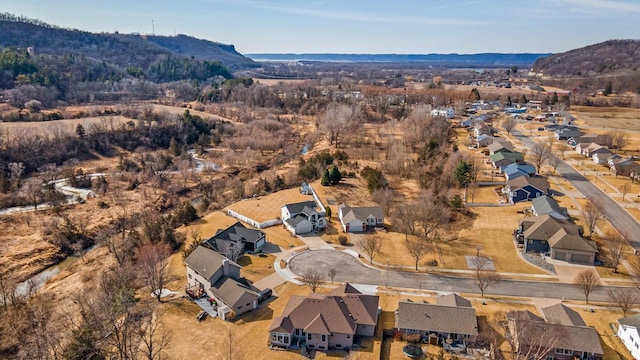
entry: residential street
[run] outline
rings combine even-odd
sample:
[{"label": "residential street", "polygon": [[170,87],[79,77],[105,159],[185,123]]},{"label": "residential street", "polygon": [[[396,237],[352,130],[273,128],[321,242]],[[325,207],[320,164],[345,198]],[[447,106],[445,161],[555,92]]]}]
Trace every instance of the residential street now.
[{"label": "residential street", "polygon": [[[604,193],[572,167],[561,161],[556,171],[567,179],[575,188],[588,198],[597,198],[604,202],[605,206],[603,212],[604,215],[614,228],[625,231],[627,235],[627,239],[632,247],[636,250],[640,251],[640,224],[617,203]],[[511,133],[520,140],[525,145],[530,149],[535,143],[532,139],[522,134],[520,131],[515,130]]]},{"label": "residential street", "polygon": [[[335,267],[338,271],[334,281],[339,282],[347,281],[360,284],[429,290],[470,293],[480,293],[474,277],[462,277],[405,272],[379,269],[366,266],[353,256],[341,251],[329,250],[316,250],[301,253],[293,257],[289,262],[289,268],[293,273],[300,275],[308,269],[317,269],[324,278],[328,279],[328,270]],[[574,285],[548,281],[500,280],[488,288],[484,293],[492,295],[514,296],[579,300],[584,300],[584,294]],[[606,286],[590,294],[590,300],[597,301],[609,301],[607,291],[616,287]]]}]

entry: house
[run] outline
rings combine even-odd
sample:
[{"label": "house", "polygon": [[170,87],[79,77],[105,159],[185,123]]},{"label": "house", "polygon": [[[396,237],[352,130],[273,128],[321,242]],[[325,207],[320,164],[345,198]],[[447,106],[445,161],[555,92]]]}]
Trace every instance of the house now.
[{"label": "house", "polygon": [[384,225],[384,212],[381,206],[369,207],[352,207],[345,205],[341,205],[338,210],[338,216],[342,225],[343,232],[362,232],[366,231],[370,228],[381,227]]},{"label": "house", "polygon": [[587,147],[593,143],[600,145],[606,146],[610,145],[612,140],[610,135],[606,134],[586,134],[578,137],[574,137],[576,145],[576,152],[583,154],[583,149]]},{"label": "house", "polygon": [[608,164],[608,159],[614,154],[605,146],[600,146],[600,148],[595,150],[591,151],[591,155],[592,161],[596,164],[601,165]]},{"label": "house", "polygon": [[565,220],[569,220],[569,215],[567,209],[563,207],[560,207],[556,200],[549,196],[541,196],[532,200],[532,205],[531,209],[533,214],[536,216],[548,215],[547,214],[556,219]]},{"label": "house", "polygon": [[481,135],[486,134],[484,135],[493,136],[498,132],[493,126],[484,124],[476,124],[474,127],[474,137],[477,139]]},{"label": "house", "polygon": [[572,360],[576,359],[595,360],[601,359],[604,353],[596,330],[586,325],[579,313],[562,304],[558,304],[541,309],[544,319],[528,311],[512,311],[507,314],[507,324],[508,336],[515,347],[514,351],[521,353],[531,353],[540,354],[542,358],[553,360]]},{"label": "house", "polygon": [[309,183],[304,182],[303,181],[300,187],[300,192],[305,195],[311,195],[312,193],[312,189]]},{"label": "house", "polygon": [[[239,222],[237,222],[225,229],[218,229],[215,235],[204,242],[214,250],[228,257],[232,251],[236,251],[240,254],[244,252],[257,253],[266,242],[266,234],[259,230],[249,229]],[[241,246],[243,250],[233,249],[239,246]]]},{"label": "house", "polygon": [[402,335],[420,334],[422,338],[427,340],[432,345],[442,345],[446,350],[455,349],[464,350],[468,344],[475,343],[478,333],[478,326],[476,312],[469,301],[454,293],[444,296],[439,296],[434,304],[427,303],[426,301],[416,302],[406,299],[400,301],[395,316],[395,326]]},{"label": "house", "polygon": [[492,144],[488,145],[489,155],[493,155],[497,153],[504,152],[514,153],[513,145],[511,143],[504,141],[494,141]]},{"label": "house", "polygon": [[374,337],[378,319],[378,296],[363,294],[348,283],[346,283],[326,294],[313,293],[308,296],[292,296],[286,306],[281,316],[275,317],[269,329],[271,345],[289,348],[304,347],[321,350],[336,349],[350,349],[353,345],[354,336]]},{"label": "house", "polygon": [[629,351],[634,359],[640,360],[640,314],[633,315],[623,318],[617,320],[618,324],[618,329],[617,333],[618,337]]},{"label": "house", "polygon": [[559,140],[566,140],[570,138],[580,136],[581,133],[580,130],[574,127],[561,125],[565,127],[556,130],[553,135]]},{"label": "house", "polygon": [[281,218],[286,228],[294,234],[303,234],[326,228],[326,219],[323,214],[318,211],[314,201],[299,202],[301,203],[288,204],[281,207]]},{"label": "house", "polygon": [[518,162],[523,162],[524,158],[523,154],[518,152],[499,152],[489,156],[492,164],[494,168],[499,169],[502,173],[502,169],[508,165]]},{"label": "house", "polygon": [[455,117],[455,111],[453,108],[449,107],[450,108],[438,108],[431,110],[430,115],[433,117],[443,117],[447,119],[451,119]]},{"label": "house", "polygon": [[523,244],[525,252],[549,253],[549,256],[553,259],[572,262],[592,264],[595,260],[595,254],[598,252],[596,243],[583,237],[583,228],[569,221],[554,218],[549,214],[522,219],[518,228],[515,232],[517,240]]},{"label": "house", "polygon": [[494,137],[486,134],[482,134],[476,138],[476,144],[477,148],[486,147],[491,144],[493,143],[493,141]]},{"label": "house", "polygon": [[536,172],[536,168],[532,165],[527,163],[514,163],[506,166],[502,169],[502,173],[503,172],[507,181],[514,179],[521,176],[526,176],[528,177],[535,176]]},{"label": "house", "polygon": [[258,308],[258,290],[247,280],[240,276],[240,266],[219,253],[204,246],[198,246],[185,260],[187,276],[187,292],[199,296],[207,296],[215,301],[218,315],[223,320],[230,319],[243,313]]},{"label": "house", "polygon": [[517,202],[531,200],[540,196],[549,195],[550,191],[550,186],[548,181],[545,177],[537,176],[531,177],[525,176],[521,176],[508,181],[503,191],[509,198],[510,202],[515,203]]},{"label": "house", "polygon": [[627,158],[611,156],[608,160],[608,164],[610,168],[611,173],[617,176],[620,175],[626,176],[630,175],[631,171],[638,166],[635,157],[629,157]]},{"label": "house", "polygon": [[581,154],[586,157],[592,157],[594,153],[600,152],[604,149],[610,150],[605,145],[601,145],[596,143],[590,143],[589,145],[585,146],[582,144],[580,144]]}]

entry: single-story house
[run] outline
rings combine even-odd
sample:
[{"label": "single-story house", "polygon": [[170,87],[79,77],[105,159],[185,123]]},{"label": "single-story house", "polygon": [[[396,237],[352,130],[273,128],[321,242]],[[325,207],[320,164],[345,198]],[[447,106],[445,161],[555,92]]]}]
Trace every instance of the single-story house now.
[{"label": "single-story house", "polygon": [[215,301],[218,315],[223,320],[230,319],[243,313],[258,308],[258,290],[247,280],[240,276],[240,266],[219,253],[204,246],[198,246],[185,260],[187,276],[187,288],[188,292],[197,296],[206,296]]},{"label": "single-story house", "polygon": [[243,251],[254,253],[260,250],[260,249],[266,242],[266,234],[259,230],[249,229],[239,222],[236,223],[225,229],[218,229],[215,235],[209,239],[205,241],[208,246],[222,254],[228,256],[234,246],[243,246]]},{"label": "single-story house", "polygon": [[587,325],[578,313],[562,304],[558,304],[541,309],[544,319],[528,311],[512,311],[507,314],[507,328],[508,334],[515,346],[514,352],[522,353],[534,353],[543,355],[545,359],[562,360],[587,359],[600,360],[604,354],[597,331]]},{"label": "single-story house", "polygon": [[289,348],[296,348],[304,346],[309,349],[327,350],[332,349],[349,349],[353,346],[354,336],[374,337],[378,319],[378,309],[379,297],[374,295],[364,295],[350,284],[346,283],[326,294],[313,293],[308,296],[292,296],[286,306],[281,316],[275,317],[269,329],[269,340],[271,345]]},{"label": "single-story house", "polygon": [[447,119],[451,119],[455,117],[455,111],[453,108],[449,107],[450,108],[438,108],[431,110],[430,115],[433,117],[443,117]]},{"label": "single-story house", "polygon": [[574,127],[561,125],[565,127],[556,130],[553,135],[559,140],[565,140],[574,137],[580,136],[581,133],[580,130]]},{"label": "single-story house", "polygon": [[515,234],[518,241],[523,243],[525,252],[548,253],[551,258],[564,261],[591,264],[595,261],[595,256],[598,251],[596,243],[583,237],[583,228],[566,220],[557,219],[548,214],[540,216],[527,218],[521,220],[518,229],[516,229]]},{"label": "single-story house", "polygon": [[617,333],[618,337],[629,351],[632,357],[637,360],[640,360],[640,314],[636,314],[634,315],[625,317],[617,320],[618,324],[618,329]]},{"label": "single-story house", "polygon": [[427,340],[432,345],[442,345],[446,349],[453,348],[464,349],[467,345],[475,342],[478,334],[478,326],[476,312],[468,300],[454,293],[438,297],[435,304],[430,304],[425,301],[415,302],[408,299],[401,300],[395,317],[395,326],[402,335],[420,334],[422,338]]},{"label": "single-story house", "polygon": [[607,146],[612,143],[611,135],[607,134],[595,134],[585,134],[578,137],[574,137],[575,143],[576,143],[575,147],[576,152],[583,154],[583,150],[591,144],[594,143],[600,145]]},{"label": "single-story house", "polygon": [[493,136],[498,132],[493,126],[485,124],[476,124],[474,127],[474,135],[477,139],[480,135],[485,134],[489,136]]},{"label": "single-story house", "polygon": [[381,227],[384,225],[384,212],[381,206],[367,207],[352,207],[345,205],[341,205],[338,209],[338,215],[344,232],[362,232],[366,231],[370,228]]},{"label": "single-story house", "polygon": [[537,197],[550,194],[550,185],[548,181],[545,177],[537,176],[532,177],[522,176],[508,181],[503,191],[509,198],[510,202],[514,203],[522,201],[532,200]]},{"label": "single-story house", "polygon": [[608,160],[613,154],[607,147],[603,146],[597,150],[591,151],[592,156],[591,154],[592,161],[596,164],[601,165],[608,164]]},{"label": "single-story house", "polygon": [[554,218],[562,220],[569,220],[569,215],[567,209],[568,208],[560,207],[557,201],[550,196],[543,195],[532,200],[532,205],[531,209],[533,214],[536,216],[549,215]]},{"label": "single-story house", "polygon": [[507,152],[511,153],[514,152],[513,146],[511,143],[504,141],[496,141],[489,145],[488,144],[489,155],[493,155],[500,152]]},{"label": "single-story house", "polygon": [[532,164],[524,163],[514,163],[506,166],[501,170],[504,174],[507,181],[514,179],[521,176],[525,176],[530,177],[536,175],[536,168]]},{"label": "single-story house", "polygon": [[524,157],[522,153],[518,152],[498,152],[490,156],[491,162],[494,168],[500,169],[510,164],[518,162],[524,162]]},{"label": "single-story house", "polygon": [[323,214],[318,211],[315,201],[306,201],[298,203],[288,204],[281,207],[281,218],[286,228],[293,234],[303,234],[326,228],[327,221]]},{"label": "single-story house", "polygon": [[476,140],[476,144],[477,148],[486,147],[493,143],[493,141],[494,137],[490,135],[485,134],[481,134]]},{"label": "single-story house", "polygon": [[608,160],[608,164],[610,168],[610,172],[616,175],[628,176],[634,168],[638,167],[639,163],[636,162],[636,158],[632,157],[625,158],[621,157],[611,156]]}]

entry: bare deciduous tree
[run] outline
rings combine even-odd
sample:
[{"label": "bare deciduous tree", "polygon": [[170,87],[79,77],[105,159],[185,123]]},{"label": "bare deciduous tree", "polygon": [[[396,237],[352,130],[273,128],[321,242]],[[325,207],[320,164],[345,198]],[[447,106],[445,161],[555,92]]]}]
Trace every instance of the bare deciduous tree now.
[{"label": "bare deciduous tree", "polygon": [[613,289],[608,291],[608,296],[610,301],[620,308],[623,313],[623,317],[626,317],[627,313],[632,309],[636,307],[640,302],[640,298],[636,289],[630,288],[628,289]]},{"label": "bare deciduous tree", "polygon": [[302,282],[312,290],[314,293],[322,282],[322,275],[315,269],[307,269],[302,275]]},{"label": "bare deciduous tree", "polygon": [[593,270],[584,270],[579,272],[574,279],[574,284],[583,292],[585,296],[585,300],[588,305],[589,302],[589,295],[594,291],[600,287],[601,283],[598,274]]},{"label": "bare deciduous tree", "polygon": [[624,203],[626,195],[628,194],[631,189],[631,187],[630,183],[624,182],[619,188],[620,191],[622,195],[622,200]]},{"label": "bare deciduous tree", "polygon": [[512,116],[508,115],[502,120],[501,125],[504,130],[510,135],[513,130],[517,124],[517,120]]},{"label": "bare deciduous tree", "polygon": [[554,174],[556,173],[557,169],[560,165],[562,163],[561,156],[560,158],[559,154],[551,154],[548,160],[548,162],[552,169]]},{"label": "bare deciduous tree", "polygon": [[159,242],[146,244],[139,248],[137,254],[137,263],[141,268],[143,278],[144,277],[146,284],[150,287],[153,294],[160,303],[162,300],[162,291],[168,280],[168,259],[171,254],[171,247],[166,243]]},{"label": "bare deciduous tree", "polygon": [[338,149],[343,135],[351,133],[353,129],[357,128],[357,121],[359,118],[359,108],[355,106],[351,106],[342,104],[333,103],[328,106],[325,114],[319,121],[319,127],[322,132],[324,132],[331,144],[335,144]]},{"label": "bare deciduous tree", "polygon": [[626,132],[622,130],[614,130],[610,135],[612,140],[612,144],[617,150],[621,150],[627,145],[628,141],[628,137]]},{"label": "bare deciduous tree", "polygon": [[479,187],[477,183],[472,183],[466,187],[466,191],[467,195],[469,198],[471,203],[473,203],[476,195],[478,193]]},{"label": "bare deciduous tree", "polygon": [[552,150],[548,143],[536,143],[531,149],[528,153],[530,160],[536,167],[537,172],[540,173],[541,168],[549,159],[552,154]]},{"label": "bare deciduous tree", "polygon": [[587,230],[589,231],[589,236],[591,236],[599,224],[604,218],[602,211],[605,205],[603,201],[599,199],[589,199],[589,202],[583,207],[581,212],[585,222],[587,226]]},{"label": "bare deciduous tree", "polygon": [[490,258],[482,256],[475,256],[472,260],[472,265],[475,272],[476,283],[483,297],[486,289],[496,282],[500,280],[500,276],[495,270],[489,269],[493,261]]},{"label": "bare deciduous tree", "polygon": [[423,231],[425,240],[429,240],[429,235],[435,231],[440,226],[446,223],[450,220],[450,212],[447,205],[435,199],[432,193],[426,192],[421,195],[416,202],[416,206],[418,215],[417,219]]},{"label": "bare deciduous tree", "polygon": [[627,245],[627,242],[624,235],[620,233],[610,231],[605,234],[603,238],[606,247],[605,254],[608,266],[612,268],[614,273],[618,273],[617,268],[621,261],[624,254],[624,251]]},{"label": "bare deciduous tree", "polygon": [[396,227],[398,231],[405,234],[405,240],[408,240],[408,235],[415,235],[418,212],[416,206],[412,204],[404,204],[406,205],[396,206],[392,213],[394,227]]},{"label": "bare deciduous tree", "polygon": [[478,181],[481,170],[483,165],[483,161],[482,157],[476,154],[473,155],[467,159],[467,162],[470,166],[468,173],[470,180],[474,183]]},{"label": "bare deciduous tree", "polygon": [[557,348],[560,342],[566,335],[566,331],[561,325],[555,324],[550,324],[541,319],[531,318],[529,311],[512,311],[507,314],[507,325],[508,331],[506,337],[512,349],[512,359],[517,360],[543,360],[547,358],[547,354]]},{"label": "bare deciduous tree", "polygon": [[418,270],[419,263],[422,259],[428,253],[428,249],[427,244],[423,241],[415,239],[416,240],[410,240],[406,239],[405,242],[405,247],[410,256],[412,257],[415,263],[415,270]]},{"label": "bare deciduous tree", "polygon": [[147,309],[147,313],[143,314],[143,319],[140,333],[142,357],[148,360],[160,360],[165,358],[164,353],[171,340],[171,335],[169,331],[161,326],[158,316],[153,313],[151,309]]},{"label": "bare deciduous tree", "polygon": [[370,263],[372,264],[374,257],[379,254],[382,244],[381,240],[378,236],[374,235],[364,235],[360,240],[359,238],[358,244],[362,249],[369,257]]},{"label": "bare deciduous tree", "polygon": [[382,208],[384,212],[385,216],[389,216],[394,205],[396,201],[396,195],[394,191],[388,187],[383,187],[385,188],[380,188],[375,190],[372,194],[374,201],[378,203]]}]

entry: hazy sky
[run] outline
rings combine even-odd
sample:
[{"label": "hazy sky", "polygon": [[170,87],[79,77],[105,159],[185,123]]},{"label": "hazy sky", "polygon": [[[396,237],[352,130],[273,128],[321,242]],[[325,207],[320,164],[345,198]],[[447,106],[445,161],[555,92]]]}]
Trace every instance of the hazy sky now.
[{"label": "hazy sky", "polygon": [[234,44],[240,53],[317,52],[342,53],[455,53],[504,52],[560,52],[611,39],[639,38],[640,0],[368,0],[186,0],[180,1],[158,0],[4,0],[0,11],[36,18],[55,25],[96,32],[151,33],[153,19],[156,35],[172,35],[176,32],[223,43]]}]

